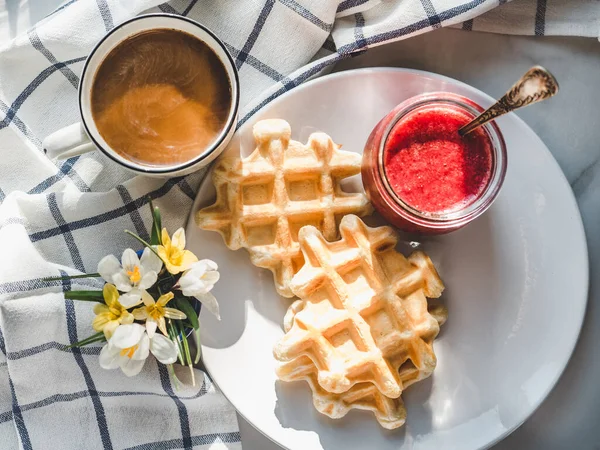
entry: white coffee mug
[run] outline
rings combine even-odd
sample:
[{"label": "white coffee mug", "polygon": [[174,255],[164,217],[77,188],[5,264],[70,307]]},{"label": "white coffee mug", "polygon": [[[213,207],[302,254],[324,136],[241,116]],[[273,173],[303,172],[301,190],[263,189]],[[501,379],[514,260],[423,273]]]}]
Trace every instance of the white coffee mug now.
[{"label": "white coffee mug", "polygon": [[[81,122],[65,127],[46,137],[43,142],[43,147],[49,159],[65,159],[98,149],[111,159],[135,173],[151,176],[166,177],[186,175],[207,165],[215,159],[225,148],[235,132],[239,105],[239,77],[233,60],[223,43],[208,29],[195,21],[181,16],[160,13],[137,16],[117,26],[101,39],[87,58],[80,80],[78,98],[81,117]],[[203,41],[217,56],[225,68],[231,87],[231,106],[223,129],[210,146],[192,160],[184,163],[169,165],[146,165],[137,163],[123,157],[108,145],[99,132],[92,117],[91,99],[92,87],[96,72],[107,55],[120,43],[141,32],[159,29],[167,29],[183,31]]]}]

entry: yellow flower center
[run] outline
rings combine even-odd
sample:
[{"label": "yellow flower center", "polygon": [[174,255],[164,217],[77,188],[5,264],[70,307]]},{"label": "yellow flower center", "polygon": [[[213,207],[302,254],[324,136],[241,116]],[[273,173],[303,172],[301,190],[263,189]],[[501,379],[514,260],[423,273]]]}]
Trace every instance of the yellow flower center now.
[{"label": "yellow flower center", "polygon": [[119,304],[120,305],[111,305],[108,312],[110,316],[110,320],[115,320],[120,319],[126,310]]},{"label": "yellow flower center", "polygon": [[133,270],[129,271],[126,272],[129,277],[131,283],[136,283],[140,281],[141,277],[140,270],[138,266],[134,266]]},{"label": "yellow flower center", "polygon": [[168,253],[168,258],[171,263],[175,265],[179,265],[183,262],[184,251],[176,247],[172,246],[169,250]]},{"label": "yellow flower center", "polygon": [[148,316],[155,320],[159,320],[160,318],[164,317],[165,314],[164,307],[160,305],[156,304],[154,304],[146,307]]},{"label": "yellow flower center", "polygon": [[130,359],[132,358],[136,350],[137,350],[139,346],[138,344],[134,345],[134,346],[122,349],[120,353],[121,356],[126,356]]}]

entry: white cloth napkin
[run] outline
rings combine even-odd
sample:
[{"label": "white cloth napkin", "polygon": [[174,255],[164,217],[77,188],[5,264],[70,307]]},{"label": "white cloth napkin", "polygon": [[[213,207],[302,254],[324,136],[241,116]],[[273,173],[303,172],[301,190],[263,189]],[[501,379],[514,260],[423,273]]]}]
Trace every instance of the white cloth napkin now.
[{"label": "white cloth napkin", "polygon": [[[147,204],[149,196],[163,211],[163,224],[172,231],[184,224],[203,173],[172,179],[133,177],[97,152],[53,164],[42,152],[41,140],[55,130],[78,121],[77,86],[85,58],[96,41],[120,22],[148,10],[188,15],[214,30],[235,58],[241,76],[241,124],[269,101],[317,74],[327,66],[379,44],[450,25],[478,29],[495,24],[486,18],[472,19],[504,2],[493,0],[184,0],[161,4],[155,0],[72,0],[0,49],[0,449],[241,448],[235,412],[206,376],[198,370],[199,387],[174,390],[166,371],[150,359],[137,378],[127,378],[118,371],[105,371],[98,366],[99,346],[67,351],[66,346],[91,334],[91,305],[63,300],[63,290],[97,287],[96,281],[78,280],[68,283],[42,281],[44,277],[95,271],[99,260],[108,253],[119,255],[124,248],[138,245],[122,231],[128,228],[147,238],[150,216]],[[503,21],[502,29],[532,34],[554,30],[597,36],[597,19],[570,26],[564,16],[557,18],[553,11],[561,5],[577,5],[578,13],[585,17],[584,3],[574,0],[514,1],[523,14],[516,28]],[[496,17],[511,17],[509,9]]]},{"label": "white cloth napkin", "polygon": [[463,29],[507,34],[530,35],[542,36],[546,35],[579,36],[600,38],[600,2],[596,0],[514,0],[509,3],[504,0],[500,0],[499,4],[505,4],[475,19],[469,20],[462,25]]}]

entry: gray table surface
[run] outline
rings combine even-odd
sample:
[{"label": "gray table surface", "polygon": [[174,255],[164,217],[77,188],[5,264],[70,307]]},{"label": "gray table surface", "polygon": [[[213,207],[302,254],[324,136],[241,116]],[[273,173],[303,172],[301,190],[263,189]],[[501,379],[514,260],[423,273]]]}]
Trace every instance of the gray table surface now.
[{"label": "gray table surface", "polygon": [[[413,68],[435,72],[463,81],[495,97],[501,96],[512,83],[533,64],[541,64],[553,72],[561,86],[561,94],[545,103],[522,110],[518,114],[542,139],[556,158],[574,189],[584,220],[590,255],[590,293],[585,323],[573,357],[558,384],[540,408],[515,432],[496,446],[493,450],[524,449],[600,449],[600,344],[600,315],[598,282],[600,255],[600,167],[600,129],[596,107],[600,105],[600,43],[595,39],[551,37],[536,38],[488,34],[449,29],[441,29],[417,37],[375,48],[360,56],[337,65],[335,71],[364,67],[387,66]],[[244,450],[277,450],[281,448],[268,440],[239,417]],[[565,249],[565,264],[568,264],[568,249]],[[570,303],[565,299],[565,308]]]},{"label": "gray table surface", "polygon": [[[413,68],[435,72],[466,82],[496,97],[502,95],[512,82],[533,64],[542,64],[553,72],[561,84],[561,95],[543,104],[517,113],[544,141],[558,161],[574,189],[581,209],[587,236],[590,255],[590,293],[585,323],[574,356],[557,386],[534,415],[504,441],[495,446],[494,450],[523,449],[600,449],[600,428],[597,424],[600,417],[600,346],[593,345],[600,340],[600,292],[597,285],[600,257],[600,181],[600,128],[595,107],[600,104],[600,90],[597,86],[600,72],[600,44],[594,39],[547,37],[539,38],[497,35],[446,29],[441,29],[417,37],[372,49],[363,55],[341,63],[334,69],[338,71],[361,67],[387,66]],[[280,449],[240,417],[239,421],[244,450],[276,450]],[[59,4],[62,0],[30,0],[30,23],[34,23]],[[568,264],[568,249],[565,249],[565,264]],[[0,42],[9,37],[2,34]]]}]

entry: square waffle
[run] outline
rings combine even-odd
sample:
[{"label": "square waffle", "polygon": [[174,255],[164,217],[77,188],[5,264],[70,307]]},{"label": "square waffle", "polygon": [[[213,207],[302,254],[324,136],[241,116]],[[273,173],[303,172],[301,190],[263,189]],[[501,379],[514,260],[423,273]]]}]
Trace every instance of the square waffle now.
[{"label": "square waffle", "polygon": [[[406,411],[401,397],[392,399],[383,395],[373,383],[367,382],[358,383],[342,394],[331,393],[322,388],[318,382],[318,368],[307,355],[302,355],[289,362],[280,364],[278,372],[281,377],[287,381],[306,381],[312,390],[313,404],[317,411],[331,418],[336,419],[342,418],[352,409],[359,409],[373,412],[380,425],[387,429],[395,429],[404,425],[406,418]],[[295,316],[304,306],[305,300],[298,300],[289,307],[284,320],[284,331],[288,332],[292,327]],[[428,308],[430,313],[438,322],[441,327],[447,318],[447,311],[441,304],[429,301]],[[415,382],[417,377],[409,371],[402,371],[401,376],[404,388]]]},{"label": "square waffle", "polygon": [[[359,409],[373,412],[381,426],[388,429],[398,428],[404,424],[406,417],[406,412],[401,398],[391,399],[382,394],[373,383],[358,383],[342,394],[336,394],[328,392],[320,386],[317,380],[318,376],[318,369],[308,356],[304,355],[297,358],[286,368],[285,363],[281,367],[283,371],[289,370],[285,377],[286,381],[301,380],[307,381],[312,391],[313,405],[317,411],[333,419],[343,418],[351,409]],[[289,308],[284,320],[284,331],[288,332],[292,327],[295,315],[304,307],[304,300],[297,300]]]},{"label": "square waffle", "polygon": [[285,120],[271,119],[257,122],[252,130],[258,148],[245,159],[233,157],[221,159],[211,174],[218,195],[214,204],[199,211],[196,215],[197,225],[203,229],[217,231],[222,235],[227,246],[232,249],[247,248],[253,265],[272,270],[277,291],[283,297],[293,297],[289,284],[292,278],[304,264],[304,258],[298,244],[298,230],[307,225],[311,225],[320,231],[327,240],[336,239],[339,221],[345,214],[369,215],[372,209],[364,193],[345,193],[341,187],[341,180],[360,173],[361,155],[343,150],[325,133],[313,133],[305,145],[291,139],[291,127]]},{"label": "square waffle", "polygon": [[383,395],[373,383],[359,383],[353,386],[346,392],[338,394],[328,392],[319,385],[316,366],[305,355],[297,359],[304,359],[302,366],[303,370],[296,373],[298,379],[307,381],[313,393],[313,405],[317,411],[333,419],[338,419],[343,417],[352,409],[364,410],[373,412],[380,425],[387,429],[394,429],[404,425],[406,417],[406,412],[401,398],[392,399]]},{"label": "square waffle", "polygon": [[405,387],[430,375],[437,364],[432,344],[439,331],[438,318],[445,321],[445,310],[436,309],[435,317],[429,312],[427,297],[436,298],[440,296],[444,287],[430,259],[421,251],[414,252],[408,259],[395,250],[398,235],[389,227],[369,228],[357,216],[349,215],[343,218],[340,225],[341,240],[329,243],[315,227],[304,227],[299,234],[299,242],[306,262],[290,283],[291,290],[305,302],[294,311],[293,322],[284,336],[274,347],[274,357],[282,363],[278,368],[278,376],[284,381],[298,380],[298,374],[307,370],[306,363],[310,360],[317,370],[316,381],[328,393],[343,394],[359,383],[371,383],[385,396],[394,399],[398,398]]}]

